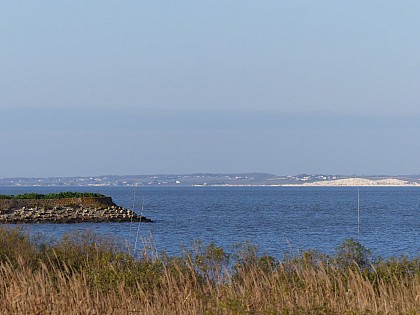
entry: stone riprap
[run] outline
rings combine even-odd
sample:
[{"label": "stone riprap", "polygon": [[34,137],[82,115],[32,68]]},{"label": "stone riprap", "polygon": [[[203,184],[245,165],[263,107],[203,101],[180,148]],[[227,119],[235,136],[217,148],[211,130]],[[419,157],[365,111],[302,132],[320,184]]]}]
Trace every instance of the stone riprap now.
[{"label": "stone riprap", "polygon": [[[5,208],[0,208],[0,223],[57,223],[106,222],[151,222],[153,221],[143,216],[138,215],[134,212],[109,202],[105,203],[94,203],[90,202],[89,205],[95,205],[95,207],[86,205],[82,203],[78,204],[70,204],[64,205],[63,200],[38,200],[36,206],[23,206],[18,202],[14,202],[13,207]],[[28,205],[32,203],[25,199],[22,204]],[[56,205],[53,206],[54,201]]]}]

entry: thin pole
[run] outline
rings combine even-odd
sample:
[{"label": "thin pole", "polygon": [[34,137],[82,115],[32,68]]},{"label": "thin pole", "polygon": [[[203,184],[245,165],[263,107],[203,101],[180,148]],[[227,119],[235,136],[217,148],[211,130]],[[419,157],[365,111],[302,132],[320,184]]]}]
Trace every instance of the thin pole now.
[{"label": "thin pole", "polygon": [[137,230],[135,243],[134,248],[134,257],[136,257],[137,245],[139,237],[140,228],[140,224],[142,219],[142,215],[144,207],[144,199],[143,197],[141,211],[140,215],[140,219],[138,223],[138,227]]},{"label": "thin pole", "polygon": [[131,234],[132,226],[132,222],[135,205],[135,202],[136,192],[134,189],[133,193],[133,197],[132,210],[133,213],[131,215],[130,228],[130,232]]},{"label": "thin pole", "polygon": [[360,191],[358,186],[358,241],[360,244]]}]

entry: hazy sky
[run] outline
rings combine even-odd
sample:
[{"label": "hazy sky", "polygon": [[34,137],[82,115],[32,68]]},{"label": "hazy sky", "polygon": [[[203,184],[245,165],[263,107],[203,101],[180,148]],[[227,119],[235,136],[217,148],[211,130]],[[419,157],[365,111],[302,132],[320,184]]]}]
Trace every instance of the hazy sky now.
[{"label": "hazy sky", "polygon": [[354,174],[420,174],[420,1],[263,1],[228,0],[218,1],[158,1],[57,1],[40,1],[0,1],[0,177],[35,176],[84,176],[92,175],[215,172],[270,172],[280,175],[304,173]]}]

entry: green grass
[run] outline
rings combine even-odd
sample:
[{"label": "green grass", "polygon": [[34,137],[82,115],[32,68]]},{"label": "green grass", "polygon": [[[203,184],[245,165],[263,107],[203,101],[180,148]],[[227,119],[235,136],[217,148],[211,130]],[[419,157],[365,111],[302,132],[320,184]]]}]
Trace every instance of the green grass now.
[{"label": "green grass", "polygon": [[106,197],[105,195],[97,193],[83,192],[62,192],[58,193],[43,194],[35,193],[28,193],[16,195],[0,195],[0,199],[54,199],[73,198],[94,197]]}]

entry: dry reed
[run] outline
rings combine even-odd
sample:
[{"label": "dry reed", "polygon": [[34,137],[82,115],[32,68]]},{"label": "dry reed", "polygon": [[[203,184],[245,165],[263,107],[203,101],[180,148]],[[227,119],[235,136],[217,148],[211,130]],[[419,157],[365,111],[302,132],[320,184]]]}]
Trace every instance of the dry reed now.
[{"label": "dry reed", "polygon": [[[414,314],[420,314],[420,258],[379,260],[364,266],[355,263],[339,261],[336,257],[329,257],[312,253],[307,253],[278,262],[267,256],[257,256],[253,248],[245,246],[236,256],[227,254],[214,244],[204,248],[198,248],[179,257],[156,256],[150,257],[146,255],[136,259],[120,251],[111,244],[90,236],[68,238],[54,245],[36,245],[19,232],[0,229],[0,314],[7,314]],[[9,240],[18,243],[6,246]]]}]

